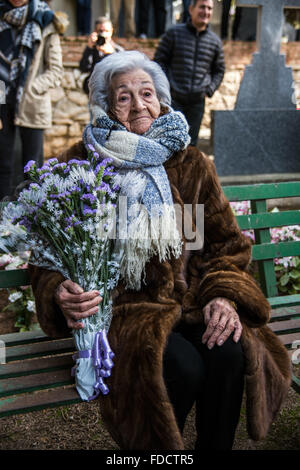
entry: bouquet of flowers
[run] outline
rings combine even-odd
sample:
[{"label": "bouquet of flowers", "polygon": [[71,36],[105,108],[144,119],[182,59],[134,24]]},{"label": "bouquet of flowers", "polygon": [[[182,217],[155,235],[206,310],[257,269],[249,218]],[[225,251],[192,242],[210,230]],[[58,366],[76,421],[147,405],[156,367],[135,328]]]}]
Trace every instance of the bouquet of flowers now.
[{"label": "bouquet of flowers", "polygon": [[98,313],[82,320],[85,328],[78,330],[72,330],[78,352],[75,356],[76,362],[75,371],[77,391],[83,400],[90,400],[97,397],[100,392],[107,394],[109,389],[102,379],[110,375],[113,364],[112,359],[114,355],[109,346],[106,335],[110,325],[112,314],[112,305],[111,292],[118,282],[119,274],[119,260],[114,247],[115,211],[118,189],[114,179],[115,173],[110,160],[97,160],[97,154],[91,146],[89,153],[89,160],[71,160],[67,163],[59,163],[57,159],[51,159],[39,169],[33,161],[28,162],[24,170],[29,176],[32,182],[27,189],[23,189],[18,198],[18,203],[11,202],[3,209],[0,227],[1,236],[0,248],[6,252],[31,252],[30,263],[48,269],[62,273],[65,277],[79,284],[85,291],[97,289],[103,299],[99,306]]}]

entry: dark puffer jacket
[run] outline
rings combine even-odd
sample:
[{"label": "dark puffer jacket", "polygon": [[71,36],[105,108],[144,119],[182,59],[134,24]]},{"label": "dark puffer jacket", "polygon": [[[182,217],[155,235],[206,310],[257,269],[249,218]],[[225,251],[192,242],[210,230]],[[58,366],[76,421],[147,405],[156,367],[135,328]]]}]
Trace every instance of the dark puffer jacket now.
[{"label": "dark puffer jacket", "polygon": [[163,69],[167,75],[170,83],[173,98],[185,104],[194,103],[201,99],[204,95],[211,97],[221,83],[225,70],[224,54],[221,40],[216,34],[211,31],[209,27],[204,31],[198,33],[190,21],[170,28],[164,35],[161,40],[155,53],[154,59]]}]

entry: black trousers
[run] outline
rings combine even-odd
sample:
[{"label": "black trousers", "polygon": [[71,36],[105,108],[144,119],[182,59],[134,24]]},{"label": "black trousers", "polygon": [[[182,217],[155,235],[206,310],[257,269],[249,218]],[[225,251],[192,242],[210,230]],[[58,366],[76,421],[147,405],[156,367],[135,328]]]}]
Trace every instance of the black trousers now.
[{"label": "black trousers", "polygon": [[16,142],[17,128],[19,132],[21,144],[21,163],[23,168],[29,160],[33,160],[37,162],[37,166],[41,166],[43,162],[43,129],[38,129],[14,126],[14,108],[13,104],[8,103],[4,105],[1,105],[0,113],[3,127],[0,131],[0,201],[3,197],[11,195],[12,189],[12,183],[17,163],[16,152],[18,151],[16,147]]},{"label": "black trousers", "polygon": [[199,103],[189,104],[182,104],[172,98],[172,105],[173,109],[177,111],[181,111],[184,115],[188,123],[190,128],[189,133],[191,140],[190,144],[196,146],[197,146],[198,137],[202,120],[203,118],[205,107],[205,98],[202,98]]},{"label": "black trousers", "polygon": [[[167,15],[166,0],[153,0],[154,15],[155,27],[155,37],[160,37],[165,32]],[[149,13],[151,4],[151,0],[140,0],[139,20],[139,24],[140,34],[142,33],[147,35],[148,33]]]},{"label": "black trousers", "polygon": [[244,357],[240,342],[235,343],[230,336],[221,347],[216,345],[210,350],[201,341],[206,326],[180,324],[169,336],[168,343],[165,350],[163,363],[164,371],[164,377],[170,400],[173,406],[179,428],[182,433],[185,421],[194,403],[196,403],[196,423],[197,439],[195,447],[195,451],[206,450],[231,450],[233,444],[236,428],[239,420],[244,384]]}]

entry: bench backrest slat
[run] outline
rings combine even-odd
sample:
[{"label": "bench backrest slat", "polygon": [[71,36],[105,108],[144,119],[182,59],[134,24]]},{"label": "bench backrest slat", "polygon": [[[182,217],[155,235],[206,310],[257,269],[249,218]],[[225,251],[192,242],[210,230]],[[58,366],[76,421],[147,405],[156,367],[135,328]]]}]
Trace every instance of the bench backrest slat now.
[{"label": "bench backrest slat", "polygon": [[258,200],[285,198],[300,196],[300,182],[287,182],[285,183],[278,183],[256,184],[252,185],[230,186],[224,186],[223,189],[225,193],[227,198],[231,201],[235,201]]},{"label": "bench backrest slat", "polygon": [[257,229],[269,228],[289,226],[300,225],[300,211],[296,210],[295,211],[277,212],[271,212],[258,214],[238,215],[239,225],[242,230]]}]

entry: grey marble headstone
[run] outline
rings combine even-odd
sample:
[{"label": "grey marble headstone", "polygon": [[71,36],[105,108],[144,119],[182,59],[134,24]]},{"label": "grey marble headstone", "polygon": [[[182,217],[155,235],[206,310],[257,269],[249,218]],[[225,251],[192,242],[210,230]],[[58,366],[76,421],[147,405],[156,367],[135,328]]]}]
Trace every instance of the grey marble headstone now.
[{"label": "grey marble headstone", "polygon": [[292,69],[285,66],[285,56],[280,53],[282,30],[284,19],[283,7],[300,7],[300,0],[237,0],[237,6],[258,6],[257,38],[259,49],[253,56],[252,64],[246,67],[244,75],[233,111],[214,111],[212,118],[212,130],[213,150],[217,170],[220,176],[254,174],[300,172],[300,111],[297,111],[293,83]]}]

